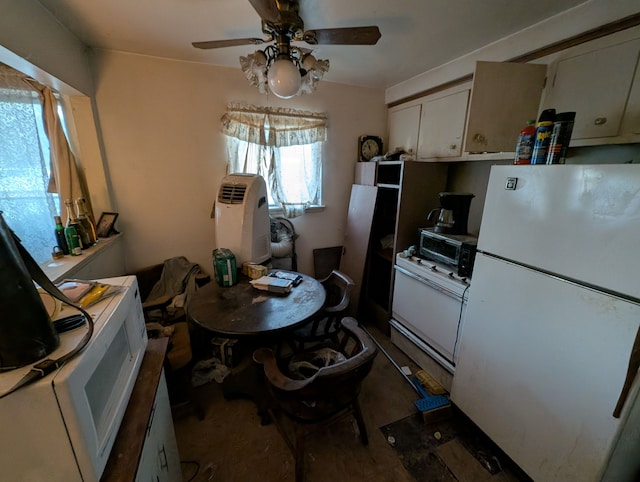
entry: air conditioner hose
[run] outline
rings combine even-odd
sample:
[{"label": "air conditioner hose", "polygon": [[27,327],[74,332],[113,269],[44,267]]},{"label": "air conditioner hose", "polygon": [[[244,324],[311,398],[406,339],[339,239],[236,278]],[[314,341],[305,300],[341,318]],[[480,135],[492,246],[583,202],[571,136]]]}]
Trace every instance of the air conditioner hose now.
[{"label": "air conditioner hose", "polygon": [[291,238],[288,234],[284,234],[279,232],[277,238],[277,242],[271,242],[271,246],[272,256],[278,258],[282,258],[287,257],[291,255],[293,246],[293,242]]}]

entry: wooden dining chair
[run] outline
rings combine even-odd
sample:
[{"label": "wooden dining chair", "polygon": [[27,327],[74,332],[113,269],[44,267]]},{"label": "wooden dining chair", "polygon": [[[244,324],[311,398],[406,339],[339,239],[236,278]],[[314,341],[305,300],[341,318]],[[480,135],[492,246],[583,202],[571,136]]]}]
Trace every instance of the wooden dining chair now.
[{"label": "wooden dining chair", "polygon": [[340,320],[344,317],[349,306],[351,292],[355,284],[346,274],[334,269],[328,276],[321,281],[326,293],[326,306],[319,315],[314,318],[309,322],[294,331],[291,336],[296,351],[300,351],[310,344],[317,343],[329,339],[334,339],[340,328]]},{"label": "wooden dining chair", "polygon": [[[368,445],[368,435],[358,400],[361,384],[370,371],[378,349],[373,341],[359,326],[355,319],[349,317],[342,320],[336,337],[337,343],[331,343],[295,354],[285,361],[276,357],[274,352],[269,348],[261,348],[253,353],[254,361],[263,365],[271,398],[268,411],[294,456],[296,482],[302,482],[304,475],[304,440],[313,425],[323,422],[328,422],[344,415],[353,415],[356,421],[361,441],[364,445]],[[287,420],[293,423],[293,436],[287,428]],[[307,371],[295,367],[304,367]]]}]

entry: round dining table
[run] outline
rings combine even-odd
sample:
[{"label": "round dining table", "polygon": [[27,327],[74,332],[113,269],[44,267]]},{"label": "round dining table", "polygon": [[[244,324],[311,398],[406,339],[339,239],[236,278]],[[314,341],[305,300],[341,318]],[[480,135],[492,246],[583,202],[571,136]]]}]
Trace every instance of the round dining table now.
[{"label": "round dining table", "polygon": [[224,287],[212,282],[197,290],[188,302],[188,317],[195,325],[219,336],[231,338],[266,337],[271,338],[281,336],[312,319],[324,308],[326,300],[325,289],[319,281],[307,275],[298,273],[303,279],[297,286],[292,287],[289,293],[283,294],[257,289],[250,283],[251,279],[243,275],[239,275],[238,283],[232,286]]},{"label": "round dining table", "polygon": [[[265,346],[275,346],[278,353],[283,345],[289,343],[289,336],[293,330],[311,320],[324,309],[326,301],[326,293],[322,284],[314,278],[297,272],[303,280],[288,293],[282,294],[258,289],[251,284],[249,278],[239,274],[238,283],[229,287],[224,287],[212,282],[198,289],[189,301],[187,311],[188,317],[194,326],[216,337],[236,339],[243,345],[239,349],[245,356],[238,366],[235,366],[222,382],[222,390],[226,399],[241,398],[250,398],[256,403],[259,415],[263,424],[269,423],[268,408],[268,391],[262,368],[252,360],[251,355],[255,349]],[[237,362],[239,356],[233,355]]]}]

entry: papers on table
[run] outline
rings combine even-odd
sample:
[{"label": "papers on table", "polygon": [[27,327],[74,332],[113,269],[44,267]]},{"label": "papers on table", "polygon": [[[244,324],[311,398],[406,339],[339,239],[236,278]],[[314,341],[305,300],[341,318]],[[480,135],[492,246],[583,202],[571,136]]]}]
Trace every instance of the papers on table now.
[{"label": "papers on table", "polygon": [[250,281],[250,282],[254,287],[260,290],[270,291],[277,293],[289,293],[294,285],[294,282],[291,280],[268,276],[261,276],[263,277]]}]

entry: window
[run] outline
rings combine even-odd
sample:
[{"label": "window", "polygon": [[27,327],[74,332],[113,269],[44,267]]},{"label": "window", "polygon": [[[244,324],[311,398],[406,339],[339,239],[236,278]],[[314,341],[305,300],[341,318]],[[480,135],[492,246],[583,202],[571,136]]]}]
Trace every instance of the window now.
[{"label": "window", "polygon": [[74,200],[80,197],[88,199],[89,193],[81,182],[75,157],[72,152],[63,129],[60,103],[56,93],[46,86],[4,64],[0,64],[0,210],[4,211],[4,219],[36,261],[43,262],[50,259],[52,249],[55,244],[54,225],[54,216],[61,213],[60,200]]},{"label": "window", "polygon": [[322,148],[326,135],[326,119],[324,115],[286,109],[261,108],[231,104],[222,120],[222,132],[227,135],[227,142],[229,165],[229,172],[252,173],[263,176],[267,185],[270,207],[280,207],[286,217],[294,217],[303,213],[308,207],[321,204]]},{"label": "window", "polygon": [[19,83],[7,80],[8,74],[0,71],[0,93],[0,209],[6,222],[37,262],[43,262],[51,258],[52,247],[56,244],[54,232],[54,216],[59,215],[59,203],[57,194],[47,192],[50,177],[49,146],[42,119],[42,109],[36,92]]},{"label": "window", "polygon": [[[237,172],[258,174],[264,177],[267,184],[268,199],[270,207],[275,208],[279,206],[278,199],[283,199],[292,204],[302,204],[313,206],[321,204],[321,191],[319,183],[321,179],[321,143],[317,143],[283,147],[276,149],[266,147],[229,137],[227,141],[230,161],[229,166],[230,173]],[[275,188],[282,193],[279,197],[272,192]],[[281,166],[278,170],[269,168],[273,165]]]}]

